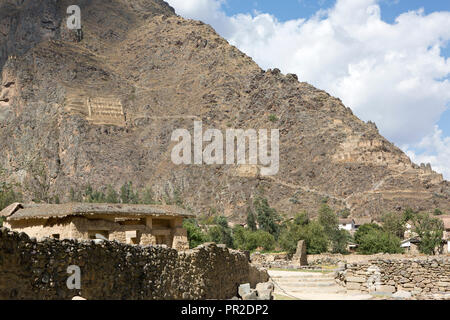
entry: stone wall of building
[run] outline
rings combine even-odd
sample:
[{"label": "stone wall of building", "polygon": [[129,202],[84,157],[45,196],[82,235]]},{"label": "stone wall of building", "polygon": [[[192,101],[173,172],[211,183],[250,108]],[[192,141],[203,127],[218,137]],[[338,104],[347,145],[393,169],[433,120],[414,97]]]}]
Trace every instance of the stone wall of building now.
[{"label": "stone wall of building", "polygon": [[[257,269],[249,264],[247,256],[243,253],[212,244],[206,244],[192,250],[180,251],[160,246],[140,246],[128,245],[113,241],[87,241],[46,239],[40,242],[30,238],[24,233],[13,232],[5,228],[0,228],[0,299],[70,299],[75,296],[81,296],[87,299],[227,299],[237,295],[238,285],[249,282],[254,286],[259,282],[265,282],[269,279],[266,271]],[[68,277],[67,268],[72,265],[80,266],[81,272],[81,289],[69,290],[66,284]]]},{"label": "stone wall of building", "polygon": [[347,264],[341,270],[336,273],[336,278],[338,283],[346,287],[348,292],[378,293],[382,294],[392,294],[398,292],[408,292],[415,296],[424,296],[436,294],[443,294],[448,296],[450,293],[450,257],[428,257],[425,256],[421,257],[406,259],[375,259],[363,262]]}]

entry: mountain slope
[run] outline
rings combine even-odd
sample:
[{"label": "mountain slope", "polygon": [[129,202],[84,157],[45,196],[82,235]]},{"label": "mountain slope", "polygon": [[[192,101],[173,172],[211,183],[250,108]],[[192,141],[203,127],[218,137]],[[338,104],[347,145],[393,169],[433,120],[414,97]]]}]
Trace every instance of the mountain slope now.
[{"label": "mountain slope", "polygon": [[[133,1],[133,5],[121,0],[80,2],[84,39],[77,43],[75,34],[65,27],[65,10],[70,2],[45,0],[40,6],[21,1],[0,1],[2,16],[0,28],[0,63],[4,61],[0,99],[0,165],[10,173],[10,179],[26,184],[31,178],[34,162],[44,162],[44,174],[49,180],[51,193],[62,195],[65,201],[70,187],[81,189],[87,183],[99,188],[111,184],[117,188],[129,180],[139,187],[150,186],[160,198],[180,190],[184,203],[198,213],[219,212],[238,220],[244,219],[246,210],[255,194],[263,193],[274,207],[291,215],[304,209],[314,213],[325,197],[336,210],[348,208],[354,216],[369,215],[375,216],[385,211],[411,207],[419,210],[450,209],[450,184],[428,167],[414,165],[403,152],[381,136],[374,124],[361,121],[336,98],[297,79],[295,75],[283,75],[277,70],[262,71],[251,59],[229,44],[208,25],[176,16],[173,10],[162,1],[150,0]],[[202,120],[203,128],[280,129],[280,170],[276,176],[260,176],[257,168],[249,166],[178,166],[172,163],[170,155],[174,143],[170,141],[172,132],[179,128],[193,129],[193,120]],[[86,100],[93,106],[89,112]]]}]

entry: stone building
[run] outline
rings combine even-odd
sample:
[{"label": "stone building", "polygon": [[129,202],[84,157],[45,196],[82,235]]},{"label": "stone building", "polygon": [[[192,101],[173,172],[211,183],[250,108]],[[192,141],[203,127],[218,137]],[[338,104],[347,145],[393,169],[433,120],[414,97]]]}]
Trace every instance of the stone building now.
[{"label": "stone building", "polygon": [[186,230],[182,226],[183,219],[193,215],[180,208],[174,206],[152,205],[108,204],[79,203],[59,204],[24,204],[16,203],[9,206],[0,212],[0,216],[6,216],[5,227],[18,232],[24,232],[30,236],[39,239],[46,237],[52,237],[58,239],[94,239],[115,240],[129,244],[153,245],[162,244],[182,251],[189,248]]}]

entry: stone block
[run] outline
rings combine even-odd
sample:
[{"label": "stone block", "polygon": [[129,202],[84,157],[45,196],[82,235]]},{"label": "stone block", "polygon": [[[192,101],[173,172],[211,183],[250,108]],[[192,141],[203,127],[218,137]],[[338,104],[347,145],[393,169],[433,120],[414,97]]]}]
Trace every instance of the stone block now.
[{"label": "stone block", "polygon": [[240,297],[243,297],[251,292],[250,283],[248,283],[240,285],[238,289],[238,293]]},{"label": "stone block", "polygon": [[392,295],[393,298],[400,299],[410,299],[412,296],[411,292],[405,291],[398,291]]},{"label": "stone block", "polygon": [[361,287],[360,283],[351,282],[347,282],[347,290],[360,290],[361,288]]},{"label": "stone block", "polygon": [[347,277],[347,282],[350,282],[363,283],[367,281],[366,278],[362,277]]},{"label": "stone block", "polygon": [[304,240],[300,240],[299,242],[298,240],[296,252],[293,257],[292,259],[300,264],[300,266],[304,266],[308,265],[307,258],[306,243]]},{"label": "stone block", "polygon": [[258,300],[258,298],[256,290],[250,290],[252,291],[248,293],[243,295],[242,298],[242,300]]},{"label": "stone block", "polygon": [[378,287],[376,291],[379,292],[393,293],[396,292],[396,288],[394,286],[386,285],[382,285]]}]

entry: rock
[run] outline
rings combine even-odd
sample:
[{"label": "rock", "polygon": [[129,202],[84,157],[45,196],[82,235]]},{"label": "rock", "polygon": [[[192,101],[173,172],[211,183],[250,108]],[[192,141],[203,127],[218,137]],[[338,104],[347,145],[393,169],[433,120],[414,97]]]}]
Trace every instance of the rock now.
[{"label": "rock", "polygon": [[347,277],[347,282],[350,282],[363,283],[367,281],[366,278],[362,277]]},{"label": "rock", "polygon": [[306,243],[304,240],[300,240],[299,242],[298,240],[296,252],[293,257],[292,260],[300,264],[300,266],[304,266],[308,265],[307,258]]},{"label": "rock", "polygon": [[250,290],[252,291],[248,293],[243,295],[242,298],[242,300],[258,300],[258,296],[256,290]]},{"label": "rock", "polygon": [[398,291],[392,295],[393,298],[400,299],[410,299],[412,296],[413,295],[409,292],[405,291]]},{"label": "rock", "polygon": [[88,300],[80,296],[75,296],[71,299],[74,300]]},{"label": "rock", "polygon": [[267,282],[263,283],[258,283],[256,287],[256,289],[259,300],[272,300],[272,296],[274,289],[274,284],[270,282]]},{"label": "rock", "polygon": [[359,290],[361,289],[361,285],[358,283],[351,282],[347,282],[347,290]]},{"label": "rock", "polygon": [[264,283],[259,283],[256,285],[256,289],[257,291],[262,290],[272,290],[273,292],[274,288],[274,284],[271,282],[266,282]]},{"label": "rock", "polygon": [[267,289],[265,290],[261,290],[257,291],[258,299],[261,300],[272,300],[273,298],[273,290]]},{"label": "rock", "polygon": [[239,296],[243,298],[243,297],[251,292],[250,283],[246,283],[239,286],[238,291]]},{"label": "rock", "polygon": [[394,286],[386,285],[382,285],[380,286],[376,289],[377,294],[378,293],[382,292],[387,293],[392,293],[396,292],[396,288]]}]

